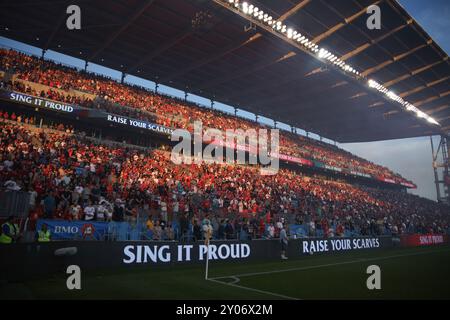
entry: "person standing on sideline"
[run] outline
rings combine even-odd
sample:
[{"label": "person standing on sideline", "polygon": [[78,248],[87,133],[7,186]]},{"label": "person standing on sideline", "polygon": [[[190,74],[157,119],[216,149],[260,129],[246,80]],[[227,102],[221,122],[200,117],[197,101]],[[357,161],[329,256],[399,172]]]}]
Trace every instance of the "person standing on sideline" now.
[{"label": "person standing on sideline", "polygon": [[6,244],[10,244],[17,241],[19,238],[20,234],[18,225],[14,222],[15,218],[14,216],[10,216],[6,219],[5,223],[2,224],[0,234],[0,243]]},{"label": "person standing on sideline", "polygon": [[50,242],[51,240],[51,234],[49,229],[48,231],[48,227],[47,224],[44,223],[41,227],[41,230],[38,231],[37,236],[37,241],[40,242]]},{"label": "person standing on sideline", "polygon": [[213,231],[213,229],[210,223],[210,220],[206,218],[205,218],[203,226],[202,226],[204,234],[205,245],[209,245],[209,242],[212,237]]},{"label": "person standing on sideline", "polygon": [[286,252],[288,244],[288,239],[286,229],[284,224],[283,224],[280,231],[281,252],[281,259],[284,260],[288,259],[288,257],[286,257]]}]

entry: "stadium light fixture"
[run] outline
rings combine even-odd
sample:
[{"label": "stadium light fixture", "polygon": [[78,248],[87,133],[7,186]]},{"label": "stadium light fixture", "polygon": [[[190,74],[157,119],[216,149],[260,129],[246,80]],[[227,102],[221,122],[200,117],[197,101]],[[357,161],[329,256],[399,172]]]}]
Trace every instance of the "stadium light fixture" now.
[{"label": "stadium light fixture", "polygon": [[[361,79],[367,80],[357,69],[343,61],[330,51],[320,47],[312,41],[293,28],[289,28],[280,21],[274,19],[262,10],[246,1],[239,3],[241,2],[238,0],[223,1],[228,2],[230,6],[234,6],[237,10],[242,12],[247,15],[252,19],[257,19],[262,23],[272,28],[274,31],[279,33],[287,39],[296,41],[309,51],[316,54],[318,58],[331,64],[339,68],[344,72],[353,76],[355,75]],[[413,105],[403,99],[374,80],[369,78],[368,82],[368,86],[378,91],[391,100],[398,103],[407,110],[415,113],[420,118],[424,118],[429,122],[435,124],[439,124],[436,120],[421,111]]]},{"label": "stadium light fixture", "polygon": [[440,125],[439,122],[438,122],[433,118],[428,116],[427,121],[431,123],[436,125]]},{"label": "stadium light fixture", "polygon": [[417,114],[416,112],[417,117],[422,118],[426,118],[427,115],[423,112],[421,111],[417,111]]},{"label": "stadium light fixture", "polygon": [[290,39],[292,39],[293,35],[293,31],[290,27],[287,31],[287,37]]},{"label": "stadium light fixture", "polygon": [[244,2],[242,5],[242,9],[245,14],[248,14],[249,10],[249,7],[247,2]]},{"label": "stadium light fixture", "polygon": [[408,103],[407,103],[406,108],[408,111],[412,111],[416,108],[414,106]]},{"label": "stadium light fixture", "polygon": [[440,125],[436,120],[420,110],[416,107],[410,103],[406,101],[392,91],[386,88],[374,80],[369,78],[368,82],[368,86],[375,89],[380,92],[384,94],[390,99],[402,105],[407,111],[414,112],[418,118],[422,118],[427,120],[428,122],[436,125]]},{"label": "stadium light fixture", "polygon": [[322,48],[321,48],[318,53],[318,57],[320,58],[324,58],[325,56],[328,52],[328,51]]}]

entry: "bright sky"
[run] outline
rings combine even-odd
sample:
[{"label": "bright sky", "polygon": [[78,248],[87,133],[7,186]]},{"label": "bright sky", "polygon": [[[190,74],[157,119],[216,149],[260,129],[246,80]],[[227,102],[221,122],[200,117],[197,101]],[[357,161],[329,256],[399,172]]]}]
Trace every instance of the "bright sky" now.
[{"label": "bright sky", "polygon": [[[431,199],[436,200],[436,193],[433,172],[431,165],[431,149],[429,137],[408,139],[352,144],[342,144],[338,146],[371,161],[388,167],[406,178],[411,180],[418,185],[418,189],[412,192]],[[400,0],[401,4],[446,52],[450,52],[450,39],[448,35],[450,28],[450,0]],[[40,56],[42,50],[0,36],[0,46],[10,47]],[[48,50],[45,58],[50,59],[80,68],[84,68],[84,61]],[[104,74],[112,78],[120,79],[120,72],[91,63],[88,67],[88,71]],[[124,81],[153,89],[156,85],[152,82],[132,76],[127,76]],[[160,85],[158,90],[163,93],[184,98],[184,92],[168,87]],[[190,94],[187,99],[210,107],[210,100]],[[216,102],[213,107],[226,112],[234,113],[233,107]],[[237,115],[254,119],[254,115],[243,110],[239,110]],[[273,126],[273,120],[261,117],[260,122]],[[289,130],[289,126],[279,122],[279,128],[284,128]],[[435,143],[438,144],[438,138],[434,138]],[[317,138],[316,134],[309,137]]]}]

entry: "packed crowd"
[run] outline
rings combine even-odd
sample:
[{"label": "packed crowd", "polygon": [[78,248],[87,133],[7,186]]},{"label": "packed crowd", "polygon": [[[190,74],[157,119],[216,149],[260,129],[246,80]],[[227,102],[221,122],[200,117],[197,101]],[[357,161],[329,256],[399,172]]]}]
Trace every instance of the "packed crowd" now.
[{"label": "packed crowd", "polygon": [[[0,49],[1,57],[0,70],[4,70],[15,74],[19,79],[45,85],[50,88],[46,91],[37,92],[29,86],[17,81],[7,84],[12,89],[66,102],[79,104],[86,107],[104,109],[119,114],[150,121],[170,127],[193,130],[193,122],[197,120],[202,122],[204,128],[231,129],[259,129],[262,125],[255,122],[232,116],[216,111],[205,109],[181,100],[157,94],[140,87],[122,84],[110,79],[91,73],[60,65],[50,61],[43,60],[11,50]],[[280,132],[280,153],[282,154],[316,160],[328,165],[372,175],[381,178],[388,178],[397,182],[407,182],[399,175],[394,173],[387,168],[377,165],[331,145],[287,132]],[[81,91],[96,95],[95,100],[62,93],[70,89]],[[57,92],[51,88],[58,89]]]},{"label": "packed crowd", "polygon": [[315,235],[318,230],[326,236],[343,236],[345,231],[354,231],[364,235],[384,232],[399,233],[414,232],[423,233],[434,232],[438,233],[447,232],[449,227],[449,208],[429,200],[401,192],[374,189],[331,180],[321,176],[307,176],[301,173],[283,169],[275,176],[261,175],[257,167],[213,163],[175,165],[171,162],[169,153],[161,150],[146,150],[114,146],[92,141],[69,132],[44,130],[22,123],[2,120],[0,135],[0,187],[7,190],[21,190],[30,193],[31,216],[34,220],[39,217],[72,220],[101,221],[127,221],[133,224],[139,219],[148,217],[147,227],[158,231],[153,233],[157,239],[166,231],[166,236],[173,236],[172,221],[179,223],[182,234],[186,232],[189,224],[193,226],[194,236],[200,237],[201,224],[206,220],[210,221],[218,238],[232,238],[240,229],[255,237],[276,235],[280,222],[301,224],[307,226],[310,235]]}]

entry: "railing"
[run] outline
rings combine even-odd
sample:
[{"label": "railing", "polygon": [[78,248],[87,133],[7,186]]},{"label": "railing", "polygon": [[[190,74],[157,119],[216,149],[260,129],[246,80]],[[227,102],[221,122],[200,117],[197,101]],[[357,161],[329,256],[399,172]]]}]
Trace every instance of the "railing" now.
[{"label": "railing", "polygon": [[0,217],[14,216],[19,218],[23,218],[28,216],[29,207],[30,199],[30,195],[28,192],[9,190],[0,190]]},{"label": "railing", "polygon": [[[200,225],[200,230],[198,234],[194,234],[194,227],[190,222],[186,231],[182,234],[179,222],[175,220],[170,223],[172,230],[170,235],[165,231],[161,231],[161,236],[155,237],[155,232],[146,227],[147,218],[140,218],[132,222],[118,222],[114,221],[108,222],[77,221],[51,220],[39,220],[37,224],[37,230],[44,224],[47,224],[53,236],[53,241],[62,240],[75,240],[116,241],[177,241],[184,242],[203,241],[204,237]],[[365,236],[391,236],[398,235],[380,225],[376,230],[369,230],[369,232],[361,232],[360,227],[353,230],[344,230],[343,234],[337,235],[335,231],[337,226],[330,226],[331,233],[326,236],[321,228],[311,230],[308,223],[299,225],[297,224],[289,224],[287,229],[289,237],[295,239],[339,237],[351,238]],[[257,227],[254,228],[254,232],[248,233],[245,229],[233,227],[232,232],[228,233],[222,233],[219,237],[217,225],[213,223],[216,227],[213,233],[213,240],[238,240],[243,241],[254,240],[277,239],[279,235],[277,231],[270,236],[268,227],[266,224],[263,232]],[[31,242],[36,240],[32,235],[28,234],[22,242]],[[417,230],[413,229],[409,229],[401,234],[418,234]],[[95,228],[101,229],[101,232],[94,234],[92,230]],[[91,233],[88,235],[83,231],[90,227]],[[450,235],[450,230],[446,230],[445,233]],[[29,233],[35,233],[35,231],[30,231]]]}]

